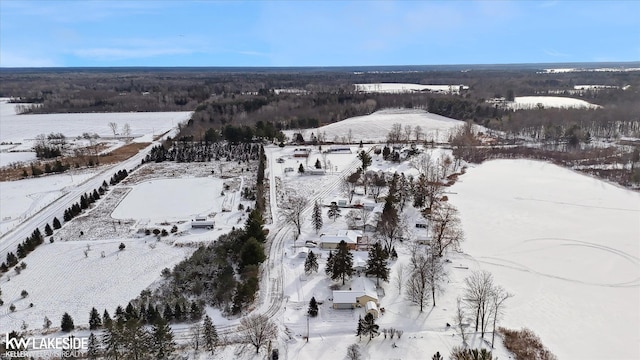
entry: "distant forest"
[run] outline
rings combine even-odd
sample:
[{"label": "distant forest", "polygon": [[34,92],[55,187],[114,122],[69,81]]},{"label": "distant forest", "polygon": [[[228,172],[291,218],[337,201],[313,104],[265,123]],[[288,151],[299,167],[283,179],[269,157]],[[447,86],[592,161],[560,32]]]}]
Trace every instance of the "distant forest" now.
[{"label": "distant forest", "polygon": [[[316,127],[355,116],[368,114],[383,108],[421,108],[433,113],[479,124],[514,135],[529,136],[537,140],[563,137],[568,130],[583,136],[640,136],[640,72],[607,72],[599,71],[556,73],[539,73],[539,69],[547,67],[541,64],[537,69],[533,66],[489,66],[485,68],[424,70],[382,68],[356,72],[354,68],[296,69],[226,69],[218,71],[214,68],[137,69],[133,68],[97,69],[0,69],[0,97],[12,97],[33,105],[21,107],[23,113],[166,111],[195,111],[191,119],[181,126],[180,137],[197,140],[204,139],[209,129],[222,130],[226,127],[251,127],[260,122],[278,130]],[[576,110],[542,109],[510,111],[485,102],[491,98],[529,95],[549,95],[579,98],[604,107],[596,110]],[[356,92],[353,83],[390,82],[444,85],[459,84],[470,87],[456,95],[431,93],[375,94]],[[575,93],[574,85],[609,85],[613,88]]]}]

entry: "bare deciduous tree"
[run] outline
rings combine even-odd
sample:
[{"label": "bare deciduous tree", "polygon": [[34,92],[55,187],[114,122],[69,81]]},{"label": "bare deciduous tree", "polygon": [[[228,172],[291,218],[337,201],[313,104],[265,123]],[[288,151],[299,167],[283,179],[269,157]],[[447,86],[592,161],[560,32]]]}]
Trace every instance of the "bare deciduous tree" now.
[{"label": "bare deciduous tree", "polygon": [[239,333],[241,338],[244,342],[249,343],[255,347],[257,353],[259,353],[260,348],[267,342],[277,336],[277,326],[265,315],[260,314],[256,315],[252,315],[242,318],[240,321]]},{"label": "bare deciduous tree", "polygon": [[413,131],[413,130],[411,126],[412,125],[406,124],[404,128],[406,142],[409,142],[410,140],[411,135]]},{"label": "bare deciduous tree", "polygon": [[405,292],[408,300],[413,303],[419,305],[421,313],[423,308],[430,295],[430,287],[428,281],[428,276],[429,270],[428,259],[430,256],[416,251],[412,253],[411,260],[409,266],[409,277],[406,286]]},{"label": "bare deciduous tree", "polygon": [[396,143],[394,144],[400,143],[400,142],[402,138],[402,125],[399,123],[393,123],[390,131],[387,135],[387,142],[392,144]]},{"label": "bare deciduous tree", "polygon": [[465,323],[466,319],[466,316],[463,308],[462,299],[458,297],[457,300],[457,307],[455,317],[455,323],[458,329],[463,340],[463,345],[466,349],[467,345],[467,333],[465,332],[465,328],[467,324]]},{"label": "bare deciduous tree", "polygon": [[347,358],[350,360],[361,360],[362,358],[359,345],[357,344],[353,344],[348,347],[347,352]]},{"label": "bare deciduous tree", "polygon": [[126,122],[123,126],[122,133],[125,137],[126,142],[128,142],[132,139],[130,139],[131,135],[131,129],[129,124],[127,123]]},{"label": "bare deciduous tree", "polygon": [[349,175],[344,178],[342,184],[342,188],[343,192],[348,198],[349,204],[352,201],[357,185],[361,176],[361,171],[359,170]]},{"label": "bare deciduous tree", "polygon": [[198,352],[202,334],[202,325],[198,322],[189,327],[189,332],[191,339],[191,344],[194,350],[194,351]]},{"label": "bare deciduous tree", "polygon": [[117,134],[118,127],[117,123],[113,122],[109,122],[108,125],[112,131],[113,133],[114,138]]},{"label": "bare deciduous tree", "polygon": [[460,220],[457,215],[457,210],[452,205],[445,203],[435,207],[431,214],[430,218],[432,222],[432,242],[435,248],[434,249],[436,255],[441,256],[448,247],[458,248],[460,243],[464,238],[463,232],[461,227]]},{"label": "bare deciduous tree", "polygon": [[414,129],[415,138],[416,142],[419,142],[421,139],[423,135],[422,127],[420,125],[416,125]]},{"label": "bare deciduous tree", "polygon": [[405,268],[404,266],[400,265],[399,265],[395,274],[395,278],[396,286],[398,290],[398,293],[401,294],[402,292],[402,287],[404,282]]},{"label": "bare deciduous tree", "polygon": [[494,287],[493,278],[490,272],[484,270],[476,271],[464,280],[466,286],[464,294],[464,301],[471,310],[475,312],[475,331],[481,330],[481,335],[483,338],[490,313],[492,296]]},{"label": "bare deciduous tree", "polygon": [[285,202],[282,209],[280,214],[281,218],[284,222],[295,226],[296,230],[296,234],[295,239],[297,239],[301,232],[302,224],[304,220],[302,214],[306,207],[308,203],[307,199],[292,192],[290,192],[291,194]]},{"label": "bare deciduous tree", "polygon": [[493,320],[492,333],[491,347],[494,348],[495,333],[496,329],[496,324],[499,317],[502,313],[503,303],[514,295],[507,292],[500,286],[496,285],[493,290],[491,295],[492,301],[492,316]]}]

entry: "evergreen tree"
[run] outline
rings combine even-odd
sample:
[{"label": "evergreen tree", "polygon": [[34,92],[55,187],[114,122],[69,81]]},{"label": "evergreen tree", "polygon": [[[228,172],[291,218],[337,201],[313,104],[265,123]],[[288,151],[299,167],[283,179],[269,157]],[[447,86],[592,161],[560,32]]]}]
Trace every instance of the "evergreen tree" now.
[{"label": "evergreen tree", "polygon": [[303,164],[301,163],[298,169],[298,171],[300,174],[304,174],[305,170]]},{"label": "evergreen tree", "polygon": [[370,336],[370,340],[379,335],[379,327],[376,323],[375,325],[375,320],[372,314],[371,313],[367,313],[364,318],[365,319],[361,319],[362,329],[362,335],[368,335]]},{"label": "evergreen tree", "polygon": [[89,338],[88,337],[87,351],[87,355],[89,359],[93,360],[98,359],[99,355],[100,355],[99,348],[98,340],[96,336],[95,336],[93,332],[91,332]]},{"label": "evergreen tree", "polygon": [[150,301],[145,312],[144,318],[147,324],[154,324],[160,317],[156,308]]},{"label": "evergreen tree", "polygon": [[309,304],[308,312],[309,316],[314,317],[316,317],[318,314],[318,305],[316,300],[315,297],[312,297]]},{"label": "evergreen tree", "polygon": [[334,202],[333,201],[329,207],[328,214],[329,218],[333,219],[334,223],[336,219],[341,216],[340,213],[341,211],[337,204]]},{"label": "evergreen tree", "polygon": [[180,302],[176,302],[174,309],[173,315],[176,322],[179,322],[184,320],[184,312]]},{"label": "evergreen tree", "polygon": [[326,264],[325,271],[326,275],[331,276],[331,275],[333,271],[333,267],[334,259],[332,251],[330,249]]},{"label": "evergreen tree", "polygon": [[47,223],[45,227],[45,235],[47,236],[51,236],[53,234],[53,230],[49,224]]},{"label": "evergreen tree", "polygon": [[263,244],[266,240],[265,232],[263,227],[264,223],[264,220],[262,216],[262,212],[257,209],[251,210],[251,212],[246,222],[245,227],[245,236],[247,240],[252,237]]},{"label": "evergreen tree", "polygon": [[321,163],[319,159],[317,159],[315,163],[315,168],[317,169],[321,169],[322,167]]},{"label": "evergreen tree", "polygon": [[126,321],[125,317],[125,313],[123,308],[119,305],[116,309],[115,314],[115,318],[117,323],[121,325],[124,325],[125,320]]},{"label": "evergreen tree", "polygon": [[131,302],[130,301],[125,309],[125,317],[126,321],[128,321],[134,319],[139,319],[139,315],[138,312]]},{"label": "evergreen tree", "polygon": [[70,221],[72,218],[71,214],[70,209],[66,209],[64,213],[63,220],[66,222]]},{"label": "evergreen tree", "polygon": [[368,167],[372,164],[372,160],[370,155],[366,152],[363,150],[358,153],[358,159],[360,159],[362,172],[365,173]]},{"label": "evergreen tree", "polygon": [[80,201],[80,208],[83,209],[87,209],[89,204],[88,198],[87,198],[86,194],[85,194],[81,196]]},{"label": "evergreen tree", "polygon": [[140,320],[136,319],[131,319],[125,323],[123,335],[124,354],[124,358],[134,360],[140,360],[144,359],[146,354],[150,352],[153,346],[153,342],[152,335],[145,329]]},{"label": "evergreen tree", "polygon": [[166,304],[163,313],[163,318],[166,322],[170,322],[172,321],[174,317],[173,310],[172,310],[170,305],[168,304]]},{"label": "evergreen tree", "polygon": [[55,229],[59,229],[61,228],[61,224],[59,220],[58,221],[57,217],[54,217],[53,222],[53,228]]},{"label": "evergreen tree", "polygon": [[243,270],[246,266],[253,265],[258,265],[263,262],[266,258],[263,245],[254,238],[250,237],[245,243],[242,248],[240,255],[240,266]]},{"label": "evergreen tree", "polygon": [[74,323],[72,318],[69,314],[65,312],[62,317],[61,322],[61,330],[64,332],[69,332],[73,330],[75,328]]},{"label": "evergreen tree", "polygon": [[103,315],[102,322],[105,327],[106,328],[111,327],[112,321],[112,320],[108,311],[105,309],[103,313]]},{"label": "evergreen tree", "polygon": [[94,199],[94,201],[100,199],[100,196],[97,190],[95,188],[92,194]]},{"label": "evergreen tree", "polygon": [[90,330],[95,330],[102,326],[102,321],[98,312],[96,308],[95,307],[91,309],[90,313],[89,326]]},{"label": "evergreen tree", "polygon": [[343,239],[338,245],[336,253],[333,257],[333,261],[332,265],[331,276],[332,280],[335,280],[341,278],[343,286],[345,283],[345,279],[353,275],[353,256],[350,251],[345,241]]},{"label": "evergreen tree", "polygon": [[440,354],[439,352],[435,352],[437,353],[433,355],[432,360],[444,360],[444,359]]},{"label": "evergreen tree", "polygon": [[167,322],[161,319],[153,326],[153,345],[152,350],[154,354],[155,359],[168,359],[175,352],[176,348],[176,342],[175,344],[173,333]]},{"label": "evergreen tree", "polygon": [[357,327],[357,331],[356,336],[359,336],[360,340],[364,332],[363,321],[362,317],[360,314]]},{"label": "evergreen tree", "polygon": [[106,321],[105,324],[105,330],[102,339],[102,343],[104,350],[106,358],[109,359],[119,360],[125,358],[121,354],[123,347],[123,339],[124,335],[123,332],[123,328],[124,324],[119,324],[116,320],[116,322],[109,321],[110,326],[106,326]]},{"label": "evergreen tree", "polygon": [[312,215],[312,222],[317,235],[322,228],[323,226],[323,220],[322,211],[320,206],[318,202],[316,201],[314,205],[314,207]]},{"label": "evergreen tree", "polygon": [[206,349],[213,354],[214,350],[217,345],[218,341],[218,336],[216,328],[211,319],[207,314],[205,317],[203,323],[203,338],[204,344]]},{"label": "evergreen tree", "polygon": [[319,267],[317,260],[317,258],[313,251],[309,251],[309,252],[306,258],[304,266],[305,272],[308,275],[312,273],[313,272],[317,272]]},{"label": "evergreen tree", "polygon": [[196,301],[191,302],[190,313],[190,319],[193,321],[199,321],[202,317],[203,310],[200,306]]},{"label": "evergreen tree", "polygon": [[382,247],[378,241],[374,245],[369,248],[368,259],[365,274],[370,275],[376,276],[376,285],[379,285],[379,279],[383,279],[384,281],[388,281],[389,273],[389,269],[387,266],[387,260],[388,256],[386,251]]},{"label": "evergreen tree", "polygon": [[18,244],[16,252],[17,255],[19,259],[26,257],[27,253],[23,244],[21,243],[22,244]]}]

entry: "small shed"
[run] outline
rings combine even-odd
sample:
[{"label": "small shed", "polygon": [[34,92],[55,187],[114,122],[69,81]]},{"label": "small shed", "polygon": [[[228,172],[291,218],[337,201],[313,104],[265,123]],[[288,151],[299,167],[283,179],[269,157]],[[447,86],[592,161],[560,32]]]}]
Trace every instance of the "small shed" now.
[{"label": "small shed", "polygon": [[197,216],[194,221],[193,219],[191,222],[191,227],[194,228],[198,228],[213,229],[215,225],[215,224],[214,220],[210,220],[205,216]]},{"label": "small shed", "polygon": [[374,319],[377,319],[379,316],[379,310],[377,304],[373,301],[368,301],[365,306],[365,310],[367,314],[372,314]]}]

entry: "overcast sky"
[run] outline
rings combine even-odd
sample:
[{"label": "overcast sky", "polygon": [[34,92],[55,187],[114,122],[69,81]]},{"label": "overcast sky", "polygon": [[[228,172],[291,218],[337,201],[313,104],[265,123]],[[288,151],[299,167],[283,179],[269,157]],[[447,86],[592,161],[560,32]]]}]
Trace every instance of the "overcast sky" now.
[{"label": "overcast sky", "polygon": [[570,62],[640,61],[640,1],[316,1],[52,1],[0,0],[0,67],[151,66],[329,66],[487,64]]}]

